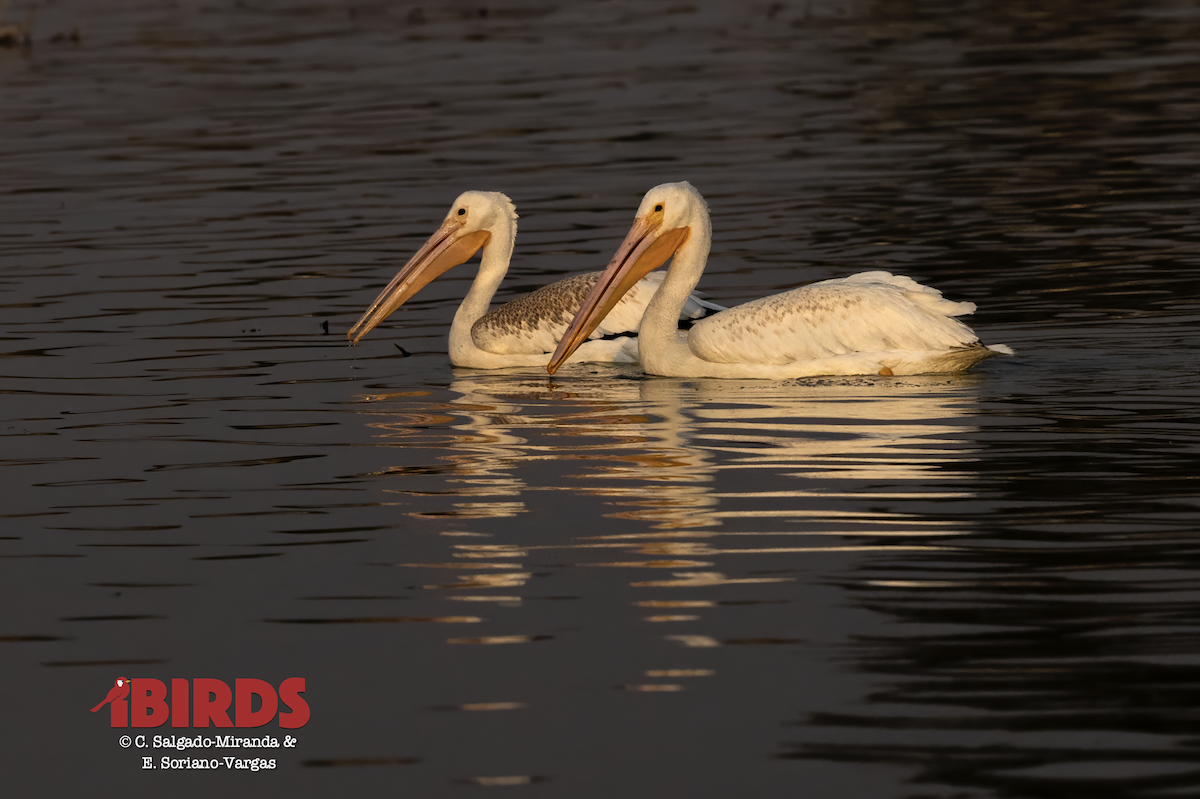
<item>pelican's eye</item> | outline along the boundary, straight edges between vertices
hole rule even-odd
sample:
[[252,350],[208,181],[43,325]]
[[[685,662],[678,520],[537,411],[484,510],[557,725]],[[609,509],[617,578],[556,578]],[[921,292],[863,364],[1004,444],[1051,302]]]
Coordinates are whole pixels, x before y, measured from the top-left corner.
[[459,208],[457,212],[458,216],[462,216],[466,214],[466,209],[464,208]]
[[655,212],[662,212],[663,208],[662,204],[657,204],[654,209]]

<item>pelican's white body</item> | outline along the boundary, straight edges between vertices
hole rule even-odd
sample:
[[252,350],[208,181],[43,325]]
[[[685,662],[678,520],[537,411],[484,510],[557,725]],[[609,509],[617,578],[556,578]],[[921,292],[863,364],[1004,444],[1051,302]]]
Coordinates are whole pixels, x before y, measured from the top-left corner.
[[687,331],[679,331],[675,322],[681,307],[700,279],[711,246],[711,225],[705,201],[689,183],[660,185],[647,194],[637,214],[646,219],[657,205],[663,207],[662,231],[690,227],[688,238],[675,252],[662,285],[647,305],[639,332],[640,361],[648,374],[683,377],[792,378],[826,375],[957,373],[988,357],[1012,351],[1003,345],[985,347],[968,326],[953,317],[974,312],[974,303],[946,301],[938,290],[920,284],[910,278],[876,270],[818,283],[751,301],[698,321]]

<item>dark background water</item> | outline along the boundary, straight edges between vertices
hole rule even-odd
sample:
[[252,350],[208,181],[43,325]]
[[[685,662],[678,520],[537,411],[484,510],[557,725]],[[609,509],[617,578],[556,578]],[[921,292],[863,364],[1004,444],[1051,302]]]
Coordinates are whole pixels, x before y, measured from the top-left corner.
[[[566,796],[1186,796],[1200,791],[1200,596],[1197,570],[1200,233],[1200,10],[1186,2],[492,2],[461,5],[294,2],[12,2],[4,20],[31,25],[32,46],[0,48],[0,432],[0,703],[0,761],[12,795],[253,793],[453,795],[492,790]],[[725,304],[866,268],[903,272],[980,306],[971,322],[985,340],[1019,350],[961,377],[740,381],[646,379],[633,367],[595,366],[479,373],[449,367],[444,336],[473,269],[451,271],[352,350],[341,335],[465,189],[505,190],[523,214],[514,263],[499,300],[607,261],[651,185],[690,179],[712,206],[715,247],[701,288]],[[312,719],[270,773],[147,772],[93,707],[117,677],[306,678]]]

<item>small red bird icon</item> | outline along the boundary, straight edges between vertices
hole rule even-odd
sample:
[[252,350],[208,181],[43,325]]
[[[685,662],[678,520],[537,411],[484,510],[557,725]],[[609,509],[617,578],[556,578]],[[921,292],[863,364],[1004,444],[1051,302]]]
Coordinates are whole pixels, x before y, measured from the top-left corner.
[[121,677],[116,680],[114,687],[110,689],[105,699],[90,711],[95,712],[105,705],[112,701],[125,698],[129,695],[130,689],[130,682],[127,678]]

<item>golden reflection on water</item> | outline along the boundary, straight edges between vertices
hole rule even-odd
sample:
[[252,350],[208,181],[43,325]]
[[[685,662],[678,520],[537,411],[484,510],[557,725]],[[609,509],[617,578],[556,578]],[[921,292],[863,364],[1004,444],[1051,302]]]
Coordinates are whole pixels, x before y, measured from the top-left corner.
[[463,711],[488,711],[511,710],[522,709],[526,707],[525,703],[517,702],[487,702],[483,703],[467,703],[460,706]]
[[548,640],[551,636],[508,635],[503,636],[483,636],[452,638],[448,639],[448,643],[453,644],[488,645],[502,645],[528,643],[543,640]]
[[[792,582],[787,560],[821,554],[943,549],[940,539],[962,532],[956,524],[928,512],[927,504],[974,497],[973,472],[960,466],[974,457],[972,410],[976,402],[972,378],[860,378],[785,383],[630,378],[620,373],[551,382],[540,376],[459,372],[448,397],[379,395],[362,399],[383,446],[399,442],[434,452],[438,466],[387,469],[415,477],[388,491],[406,497],[408,515],[453,527],[478,524],[470,530],[448,529],[446,561],[394,564],[408,568],[467,572],[423,588],[448,591],[455,600],[522,608],[534,561],[551,554],[556,569],[590,567],[626,571],[629,586],[657,596],[636,600],[642,622],[663,628],[662,638],[686,649],[706,649],[733,644],[789,644],[798,638],[725,638],[706,627],[718,603],[705,595],[726,586],[764,586]],[[541,532],[519,540],[495,541],[480,520],[510,518],[548,507],[557,519],[570,515],[575,500],[560,493],[599,499],[604,520],[566,518],[560,538]],[[545,640],[547,636],[498,634],[449,639],[454,644],[499,645]],[[709,676],[711,669],[673,668],[646,671],[646,676]],[[626,691],[683,691],[682,683],[618,685]],[[680,589],[691,595],[672,599],[660,594]],[[536,479],[552,465],[553,482]]]
[[[947,524],[908,513],[828,507],[796,501],[871,497],[878,501],[972,497],[969,471],[949,467],[970,459],[964,451],[964,411],[974,404],[971,378],[856,379],[797,382],[582,378],[560,384],[535,376],[460,373],[450,387],[456,398],[422,407],[420,391],[360,397],[376,420],[369,423],[383,442],[429,439],[432,428],[453,433],[438,440],[446,476],[442,490],[390,489],[396,493],[444,499],[435,509],[409,511],[415,515],[467,519],[511,517],[526,512],[533,492],[562,491],[606,497],[618,508],[611,517],[647,521],[653,538],[695,537],[706,528],[729,528],[731,521],[755,518],[809,522],[820,520],[828,533],[840,534],[855,526],[898,528],[897,534],[945,535]],[[531,485],[517,472],[539,460],[561,463],[564,477],[557,485]],[[776,478],[755,489],[756,471],[789,481],[779,488]]]
[[634,582],[630,584],[635,587],[712,587],[725,585],[787,582],[792,578],[754,577],[733,579],[727,578],[724,574],[713,572],[697,572],[693,573],[683,572],[672,575],[676,579],[667,580]]
[[713,676],[716,672],[710,669],[661,669],[659,670],[647,670],[645,673],[647,677],[654,678],[670,678],[675,679],[684,678]]
[[477,777],[472,780],[482,786],[490,787],[507,786],[528,785],[540,781],[538,778],[531,775],[508,775],[504,776]]

